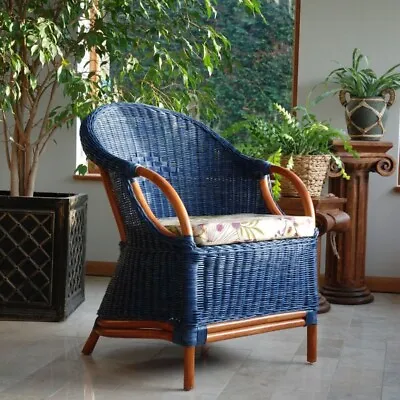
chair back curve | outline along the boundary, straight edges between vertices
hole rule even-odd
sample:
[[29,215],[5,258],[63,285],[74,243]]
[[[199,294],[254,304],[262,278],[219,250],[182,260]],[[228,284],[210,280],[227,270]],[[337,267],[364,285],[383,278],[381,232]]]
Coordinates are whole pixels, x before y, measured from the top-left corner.
[[[101,167],[107,169],[98,155],[100,150],[120,159],[147,167],[160,174],[171,183],[182,199],[190,215],[213,215],[252,212],[267,212],[260,193],[258,182],[259,177],[246,163],[246,157],[242,155],[225,140],[202,123],[182,114],[151,106],[134,103],[114,103],[99,108],[83,121],[81,128],[81,139],[84,150],[89,158]],[[150,182],[140,179],[139,182],[147,201],[157,217],[173,216],[174,212],[162,193]]]

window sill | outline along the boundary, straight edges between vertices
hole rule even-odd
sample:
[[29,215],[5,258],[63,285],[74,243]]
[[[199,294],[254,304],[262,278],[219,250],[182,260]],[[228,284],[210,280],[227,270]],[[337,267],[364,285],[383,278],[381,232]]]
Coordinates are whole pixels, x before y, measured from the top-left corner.
[[97,173],[87,173],[89,174],[81,175],[73,175],[73,179],[75,180],[82,181],[101,181],[101,175]]

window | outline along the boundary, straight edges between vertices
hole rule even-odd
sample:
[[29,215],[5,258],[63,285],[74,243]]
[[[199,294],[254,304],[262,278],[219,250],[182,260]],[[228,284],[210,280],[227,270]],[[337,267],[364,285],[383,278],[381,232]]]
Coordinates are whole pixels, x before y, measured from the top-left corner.
[[[249,15],[239,7],[236,0],[220,0],[217,9],[218,13],[215,22],[215,27],[227,37],[231,43],[231,62],[224,65],[209,78],[205,80],[204,88],[215,93],[216,104],[219,110],[218,116],[208,119],[198,111],[199,107],[193,106],[190,111],[193,117],[200,119],[211,126],[218,132],[223,134],[234,123],[243,119],[248,115],[253,115],[268,118],[272,111],[272,103],[278,103],[287,108],[296,104],[297,94],[298,40],[299,30],[300,0],[274,0],[264,1],[262,10],[268,23],[263,22],[261,17],[256,17]],[[96,53],[91,51],[89,65],[91,71],[96,71],[100,64]],[[111,75],[117,72],[118,66],[111,59],[110,64]],[[97,167],[89,162],[89,173],[98,173]],[[240,145],[240,137],[228,138],[236,145]]]

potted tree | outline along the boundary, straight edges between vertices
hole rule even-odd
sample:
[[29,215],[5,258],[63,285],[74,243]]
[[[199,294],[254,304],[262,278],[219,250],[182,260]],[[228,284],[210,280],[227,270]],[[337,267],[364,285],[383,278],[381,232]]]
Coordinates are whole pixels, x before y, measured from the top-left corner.
[[[40,156],[50,147],[58,127],[71,126],[75,118],[85,116],[99,105],[117,100],[140,101],[185,112],[195,99],[198,105],[206,104],[209,112],[214,111],[204,93],[196,88],[207,70],[210,75],[230,47],[228,41],[207,22],[215,17],[214,2],[191,0],[176,1],[144,0],[138,4],[121,0],[36,0],[22,1],[0,0],[0,126],[2,130],[5,159],[10,172],[9,189],[0,193],[0,317],[61,321],[84,300],[84,269],[87,196],[61,193],[35,193],[35,184],[39,171]],[[243,3],[250,12],[259,12],[258,0],[248,0]]]
[[[355,154],[343,132],[334,128],[326,121],[320,121],[304,107],[297,106],[294,110],[296,114],[291,114],[279,104],[273,104],[277,114],[270,120],[258,117],[251,116],[231,126],[224,134],[228,140],[232,140],[241,151],[251,156],[267,159],[275,164],[282,165],[294,171],[303,181],[312,197],[319,197],[321,193],[323,184],[331,161],[336,164],[336,168],[341,174],[343,178],[348,179],[341,160],[332,151],[332,141],[337,138],[343,140],[346,150],[353,154]],[[280,195],[298,197],[297,190],[287,181],[278,177],[273,186],[273,193],[277,199]],[[238,143],[238,136],[241,137]]]
[[352,57],[352,63],[351,67],[342,66],[332,71],[325,80],[325,84],[331,83],[338,87],[332,90],[327,91],[318,97],[316,101],[320,101],[327,96],[338,93],[341,104],[345,107],[345,115],[348,132],[352,140],[380,140],[385,132],[385,123],[387,116],[387,109],[395,102],[395,92],[400,86],[400,72],[396,71],[400,66],[400,64],[397,64],[386,71],[383,75],[379,76],[369,66],[368,58],[361,53],[359,49],[355,48],[353,52]]

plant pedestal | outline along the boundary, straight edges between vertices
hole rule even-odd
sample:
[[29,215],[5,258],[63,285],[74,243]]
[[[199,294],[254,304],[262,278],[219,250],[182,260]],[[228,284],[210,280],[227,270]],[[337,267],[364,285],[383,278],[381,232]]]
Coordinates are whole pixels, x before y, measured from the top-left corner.
[[[350,216],[342,210],[347,199],[339,198],[331,194],[317,198],[313,198],[313,202],[316,213],[316,223],[319,230],[319,237],[328,232],[342,232],[347,230],[350,225]],[[285,213],[289,215],[303,215],[303,208],[300,198],[290,197],[281,197],[278,203]],[[330,311],[330,305],[326,298],[320,293],[319,298],[319,313],[324,313]],[[318,242],[318,274],[320,270],[321,239]]]
[[84,267],[85,259],[87,195],[83,194],[74,195],[68,194],[36,193],[34,197],[12,197],[6,192],[0,192],[0,319],[17,320],[62,321],[80,305],[84,299]]
[[350,229],[337,237],[337,245],[339,258],[334,254],[331,248],[327,245],[326,258],[325,282],[320,292],[332,303],[355,305],[373,302],[373,296],[365,283],[365,267],[367,218],[369,174],[375,172],[382,176],[389,176],[394,173],[396,164],[393,158],[385,153],[392,148],[393,144],[389,142],[379,142],[351,141],[352,146],[359,154],[360,158],[355,158],[346,152],[341,141],[334,141],[334,149],[345,165],[345,169],[350,176],[350,180],[341,179],[337,171],[330,169],[329,191],[339,197],[348,199],[343,208],[350,217]]

